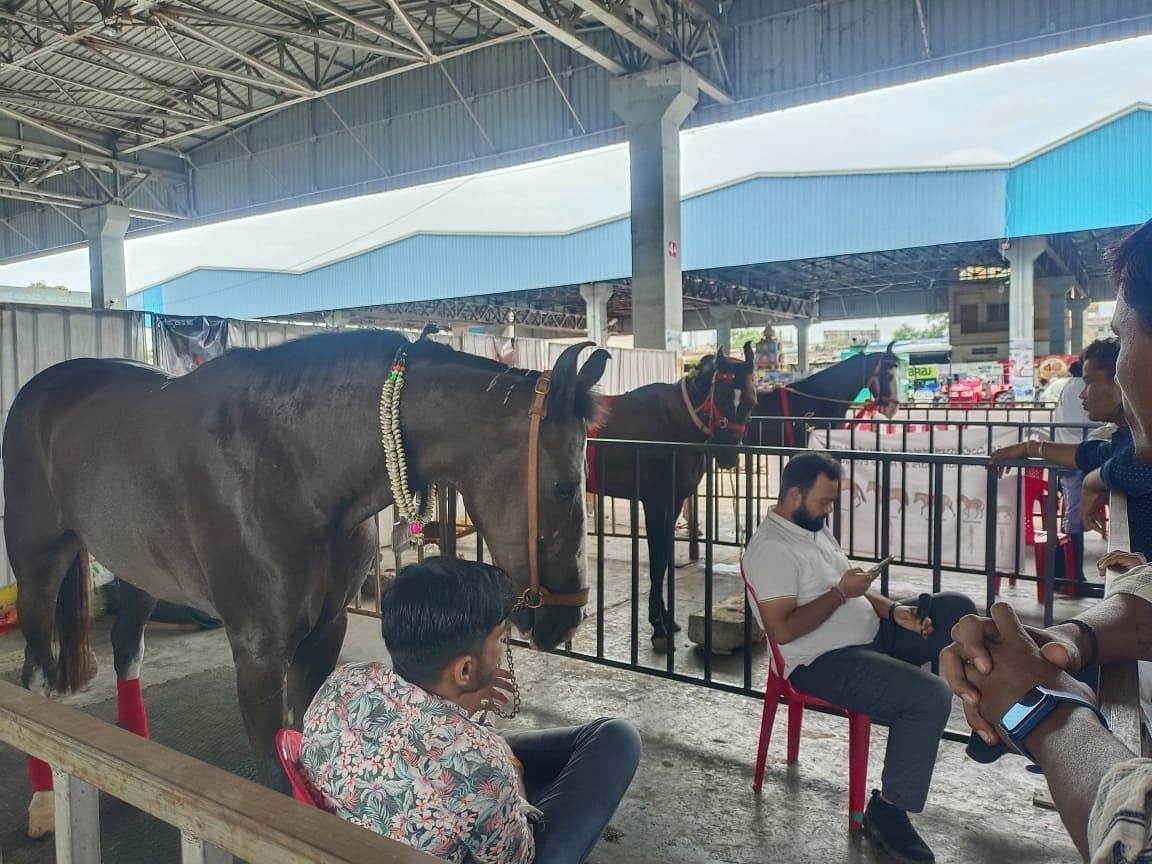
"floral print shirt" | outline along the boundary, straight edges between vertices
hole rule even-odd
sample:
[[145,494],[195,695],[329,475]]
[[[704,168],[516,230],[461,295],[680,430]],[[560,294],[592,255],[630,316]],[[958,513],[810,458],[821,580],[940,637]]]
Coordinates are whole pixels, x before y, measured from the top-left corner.
[[494,731],[472,721],[463,708],[404,680],[381,663],[363,662],[337,668],[321,688],[304,717],[300,764],[331,809],[343,818],[455,864],[530,864],[535,854],[532,827],[521,809],[515,771],[503,739]]

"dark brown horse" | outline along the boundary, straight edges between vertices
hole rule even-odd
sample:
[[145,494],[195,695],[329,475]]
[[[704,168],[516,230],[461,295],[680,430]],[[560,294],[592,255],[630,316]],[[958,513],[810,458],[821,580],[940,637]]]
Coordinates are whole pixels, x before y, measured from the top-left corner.
[[[745,362],[732,361],[721,348],[715,357],[704,357],[695,373],[676,384],[650,384],[612,399],[606,420],[598,430],[599,438],[665,442],[741,444],[746,422],[755,404],[752,346],[748,342],[744,347]],[[597,481],[603,477],[603,495],[628,499],[638,498],[644,509],[650,571],[649,620],[653,630],[652,640],[655,650],[664,651],[671,647],[670,632],[680,629],[668,614],[664,598],[664,578],[674,563],[671,553],[676,519],[685,500],[696,491],[705,470],[704,453],[679,452],[674,456],[657,450],[633,451],[611,446],[589,449],[589,490],[597,489]],[[718,450],[714,457],[721,467],[736,468],[737,452]],[[635,484],[636,458],[639,462],[639,489]]]
[[897,374],[900,362],[889,344],[887,351],[854,355],[830,367],[790,385],[759,394],[747,437],[748,443],[765,446],[805,447],[807,443],[807,425],[804,419],[791,422],[780,420],[761,420],[760,417],[787,417],[842,420],[861,390],[867,388],[878,410],[890,419],[899,407]]
[[[382,330],[314,336],[260,351],[234,350],[179,379],[131,361],[78,359],[49,368],[28,382],[15,398],[4,434],[7,551],[19,585],[18,612],[26,643],[23,684],[41,692],[76,690],[89,679],[87,553],[116,573],[122,583],[121,608],[112,633],[115,671],[120,682],[138,680],[144,626],[159,597],[220,617],[234,652],[240,707],[262,781],[283,785],[272,740],[277,729],[299,720],[336,662],[347,627],[346,607],[366,577],[379,546],[373,515],[393,502],[382,445],[381,388],[403,345],[408,349],[399,416],[412,489],[445,481],[456,486],[498,563],[524,588],[529,582],[529,502],[535,501],[539,582],[544,592],[579,597],[585,585],[582,480],[586,424],[596,405],[590,390],[604,372],[608,352],[598,351],[578,370],[579,345],[568,348],[555,364],[539,424],[535,489],[528,488],[530,411],[544,387],[540,373],[526,373],[431,342]],[[547,605],[514,613],[514,623],[545,650],[566,640],[583,616],[578,600],[572,605]]]

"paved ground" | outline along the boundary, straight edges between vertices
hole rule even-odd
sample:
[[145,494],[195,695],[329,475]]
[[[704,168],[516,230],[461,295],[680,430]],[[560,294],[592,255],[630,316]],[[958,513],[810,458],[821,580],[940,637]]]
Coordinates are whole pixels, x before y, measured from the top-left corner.
[[[601,864],[636,864],[652,862],[884,862],[888,858],[847,830],[847,729],[843,720],[811,713],[805,720],[800,764],[789,768],[782,763],[784,716],[781,712],[761,796],[750,789],[760,705],[751,699],[566,658],[520,650],[515,657],[525,700],[524,714],[511,725],[566,724],[609,713],[627,717],[640,728],[645,744],[644,759],[632,788],[591,861]],[[1037,864],[1078,860],[1056,814],[1033,806],[1033,795],[1044,783],[1026,772],[1018,758],[987,767],[967,761],[959,744],[944,743],[927,809],[916,821],[943,864],[1010,861]],[[228,646],[221,632],[190,633],[150,627],[144,679],[155,740],[247,777],[252,773],[236,706]],[[114,801],[102,807],[106,861],[112,864],[177,860],[175,832]],[[20,755],[0,747],[0,766],[8,780],[0,789],[0,849],[6,863],[53,861],[51,846],[22,836],[27,789]],[[625,660],[629,652],[630,548],[626,541],[609,541],[604,624],[606,654]],[[113,679],[106,632],[95,635],[101,671],[91,690],[68,700],[106,719],[112,716]],[[375,620],[354,617],[344,652],[346,660],[384,655]],[[703,603],[701,568],[693,564],[678,571],[678,608],[683,611]],[[735,550],[717,551],[716,598],[736,592]],[[914,594],[928,585],[929,573],[902,569],[893,575],[893,595]],[[700,674],[703,659],[682,633],[675,659],[677,670]],[[0,639],[0,673],[15,671],[22,645],[17,633]],[[1023,583],[1004,593],[1032,618],[1039,614],[1033,585]],[[881,772],[885,730],[875,729],[869,779],[877,784]],[[716,677],[742,678],[742,655],[715,659]],[[980,581],[946,574],[945,587],[983,594]],[[595,650],[595,617],[585,624],[575,648]],[[666,662],[640,640],[640,662],[659,668]],[[754,680],[762,680],[766,652],[753,649]],[[1061,599],[1056,615],[1071,615],[1079,603]]]

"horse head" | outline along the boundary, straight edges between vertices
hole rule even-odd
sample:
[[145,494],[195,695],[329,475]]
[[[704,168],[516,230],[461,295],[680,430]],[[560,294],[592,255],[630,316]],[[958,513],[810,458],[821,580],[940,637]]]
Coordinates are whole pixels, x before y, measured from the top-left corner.
[[[530,453],[526,447],[506,447],[475,461],[473,495],[483,500],[483,506],[469,507],[496,562],[508,573],[527,603],[512,613],[512,623],[540,649],[550,650],[569,638],[582,620],[586,587],[584,478],[587,423],[595,419],[600,400],[590,391],[602,376],[610,354],[599,348],[579,367],[579,355],[595,343],[587,342],[569,346],[555,363],[544,397],[535,453],[536,483],[529,487]],[[529,542],[535,545],[540,592],[532,593]],[[522,389],[534,399],[544,387],[542,379],[526,378]],[[529,441],[529,415],[518,412],[517,422],[523,430],[521,441]],[[529,537],[529,511],[535,509],[536,537]]]
[[867,355],[870,372],[867,385],[880,413],[888,419],[892,419],[899,409],[900,403],[898,376],[901,361],[893,351],[895,341],[891,341],[883,353]]
[[[715,357],[706,357],[701,361],[697,389],[706,389],[710,393],[709,408],[709,426],[713,443],[724,445],[738,445],[742,443],[747,430],[747,420],[757,404],[757,395],[754,384],[754,356],[751,341],[743,345],[744,360],[740,361],[729,357],[724,347],[720,347]],[[735,453],[724,451],[716,455],[716,464],[729,469],[737,467],[739,456]]]

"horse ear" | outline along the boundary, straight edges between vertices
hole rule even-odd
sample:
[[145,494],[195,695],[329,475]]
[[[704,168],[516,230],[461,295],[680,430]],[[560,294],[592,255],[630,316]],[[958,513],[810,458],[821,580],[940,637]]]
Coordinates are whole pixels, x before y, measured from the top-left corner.
[[570,412],[577,403],[579,392],[577,366],[579,356],[585,348],[595,346],[594,342],[586,341],[571,345],[564,350],[553,367],[547,403],[549,412],[565,416]]
[[718,363],[720,363],[727,359],[726,350],[727,352],[727,345],[719,345],[716,354],[716,359]]
[[697,376],[706,376],[712,374],[716,365],[716,358],[711,355],[704,355],[697,364]]
[[423,341],[428,337],[441,331],[438,326],[433,322],[429,322],[424,326],[419,335],[417,341]]
[[602,348],[597,348],[585,362],[577,374],[577,387],[578,391],[586,393],[599,382],[605,371],[607,362],[611,359],[610,353]]
[[751,341],[746,341],[743,346],[743,354],[744,352],[745,363],[752,364],[754,357],[754,353]]
[[886,348],[886,353],[890,354],[894,354],[893,350],[894,344],[895,346],[897,340],[892,340]]

